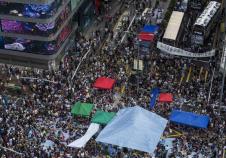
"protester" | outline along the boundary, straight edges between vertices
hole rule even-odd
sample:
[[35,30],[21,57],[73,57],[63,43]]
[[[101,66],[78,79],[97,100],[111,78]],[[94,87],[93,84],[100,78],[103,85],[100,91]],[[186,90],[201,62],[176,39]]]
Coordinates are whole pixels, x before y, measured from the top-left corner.
[[[146,57],[146,66],[143,72],[137,74],[133,69],[133,61],[137,54],[137,47],[130,41],[121,42],[123,31],[113,39],[113,31],[101,29],[93,32],[92,36],[89,41],[81,34],[76,39],[75,46],[68,52],[76,52],[78,55],[66,55],[60,64],[59,69],[50,71],[44,70],[21,68],[5,65],[1,65],[0,70],[2,77],[0,81],[0,102],[5,104],[0,109],[0,144],[19,153],[16,153],[1,149],[1,157],[5,156],[11,158],[20,157],[20,152],[24,157],[51,158],[66,158],[79,157],[83,158],[122,157],[147,158],[152,156],[160,158],[165,156],[182,158],[183,157],[205,157],[209,158],[222,156],[222,150],[225,143],[223,137],[226,132],[225,125],[225,113],[219,114],[216,108],[219,103],[219,86],[220,76],[213,80],[213,93],[210,103],[207,102],[209,88],[199,68],[190,63],[186,60],[177,58],[169,59],[161,56],[157,49],[151,49],[151,56]],[[125,107],[130,106],[138,105],[149,110],[150,96],[150,90],[155,87],[158,87],[173,94],[175,100],[171,103],[157,103],[152,111],[168,119],[172,109],[180,109],[210,116],[211,120],[207,129],[200,129],[168,123],[163,136],[167,137],[172,129],[179,131],[184,134],[174,139],[172,152],[170,154],[163,145],[159,144],[154,155],[110,145],[97,143],[93,137],[84,148],[78,149],[67,147],[68,144],[84,135],[90,123],[90,118],[75,117],[71,115],[71,106],[78,101],[94,103],[94,108],[93,113],[98,109],[116,112]],[[113,90],[97,90],[92,87],[95,79],[102,76],[110,77],[117,81]],[[7,90],[7,83],[15,82],[23,88],[19,94],[14,95]],[[138,16],[135,21],[130,32],[139,32],[146,22]],[[186,73],[185,67],[193,66],[192,75],[188,82],[184,81],[180,84],[181,75]],[[148,1],[141,1],[140,6],[136,4],[138,15],[142,13],[145,3],[149,4]],[[72,78],[77,67],[85,54],[89,50],[91,51],[84,60],[73,79]],[[38,78],[41,80],[27,79],[17,79],[21,77],[29,77]],[[102,48],[101,47],[105,38],[109,38]],[[137,34],[133,34],[130,38],[135,40]],[[206,69],[211,73],[212,66]],[[114,46],[108,44],[114,40]],[[7,102],[3,97],[8,95]],[[129,24],[125,23],[125,30]],[[119,96],[116,100],[115,94]],[[126,87],[123,92],[122,87]]]

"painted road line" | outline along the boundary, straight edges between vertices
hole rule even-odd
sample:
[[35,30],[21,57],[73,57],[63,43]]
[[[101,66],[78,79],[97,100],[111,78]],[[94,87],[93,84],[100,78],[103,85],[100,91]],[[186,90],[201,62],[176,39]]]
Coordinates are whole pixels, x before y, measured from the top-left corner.
[[203,71],[203,67],[201,67],[199,75],[199,81],[201,76],[201,75]]
[[184,76],[182,76],[179,83],[179,85],[180,87],[184,78]]
[[205,77],[205,83],[206,83],[208,75],[208,70],[206,70]]
[[191,68],[190,66],[188,75],[186,81],[186,82],[190,82],[189,81],[191,75],[192,67]]

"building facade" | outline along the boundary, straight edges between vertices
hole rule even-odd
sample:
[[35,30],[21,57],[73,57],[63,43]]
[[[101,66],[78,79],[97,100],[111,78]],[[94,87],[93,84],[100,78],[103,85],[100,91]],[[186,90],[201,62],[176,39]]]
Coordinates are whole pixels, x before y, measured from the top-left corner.
[[[84,24],[89,23],[82,16],[86,16],[84,12],[79,20],[77,17],[79,9],[89,0],[19,0],[0,0],[0,24],[1,28],[0,35],[0,62],[20,65],[44,68],[49,68],[54,67],[64,54],[65,48],[68,44],[70,40],[73,36],[80,23]],[[89,12],[91,8],[89,7],[86,12]]]

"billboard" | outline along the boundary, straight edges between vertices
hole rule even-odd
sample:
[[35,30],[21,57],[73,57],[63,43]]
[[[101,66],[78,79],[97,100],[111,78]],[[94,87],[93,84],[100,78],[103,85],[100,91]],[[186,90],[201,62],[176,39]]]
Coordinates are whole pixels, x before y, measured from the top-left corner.
[[56,53],[67,38],[70,34],[72,30],[72,26],[70,22],[61,32],[57,38],[56,40],[47,42],[43,41],[39,41],[27,39],[19,38],[5,37],[3,38],[4,48],[6,49],[18,51],[29,53],[40,54],[46,55],[50,55]]
[[43,19],[52,17],[53,15],[57,13],[58,9],[64,2],[63,0],[56,0],[49,4],[25,4],[19,3],[1,2],[0,0],[0,13],[3,14],[11,15],[16,16],[34,18],[38,18]]
[[16,33],[32,35],[37,35],[47,37],[56,33],[69,16],[71,12],[70,6],[66,6],[65,9],[64,9],[56,20],[49,23],[35,23],[19,21],[14,20],[10,20],[4,19],[0,20],[2,33],[3,32],[12,33]]

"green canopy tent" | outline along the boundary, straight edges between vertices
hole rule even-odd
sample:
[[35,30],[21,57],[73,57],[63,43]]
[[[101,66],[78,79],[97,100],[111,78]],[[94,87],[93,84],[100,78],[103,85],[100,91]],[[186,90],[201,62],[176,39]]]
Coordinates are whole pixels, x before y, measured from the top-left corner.
[[76,116],[81,116],[88,117],[90,114],[93,108],[93,104],[89,103],[82,103],[79,101],[80,102],[76,102],[72,108],[71,113]]
[[112,118],[117,114],[113,112],[111,112],[97,111],[93,117],[92,120],[93,123],[103,124],[104,125],[108,124],[108,122],[112,120]]

